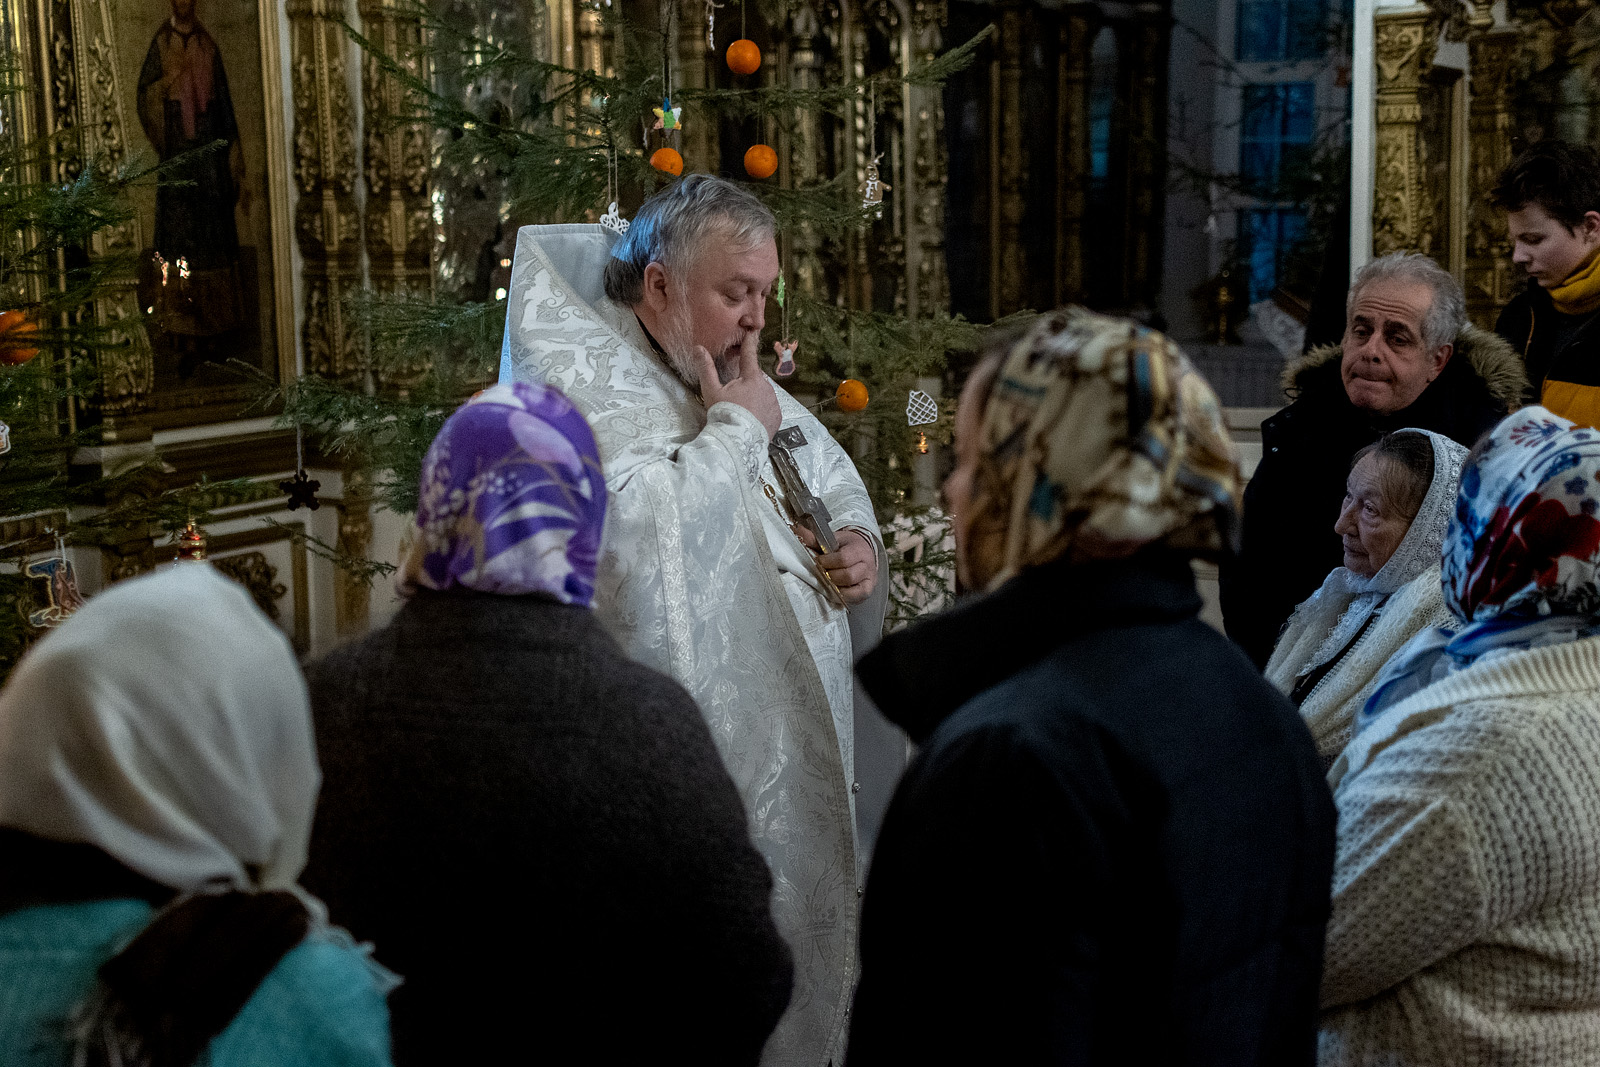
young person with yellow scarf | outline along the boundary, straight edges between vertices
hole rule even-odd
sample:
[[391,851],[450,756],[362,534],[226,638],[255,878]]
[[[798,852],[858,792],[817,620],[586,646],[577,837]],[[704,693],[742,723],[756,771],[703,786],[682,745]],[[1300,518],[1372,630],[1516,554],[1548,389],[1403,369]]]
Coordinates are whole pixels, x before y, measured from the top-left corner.
[[1526,149],[1506,168],[1491,195],[1492,203],[1506,210],[1514,261],[1529,274],[1528,286],[1504,307],[1495,331],[1523,355],[1535,401],[1555,413],[1584,426],[1600,426],[1600,270],[1600,156],[1590,147],[1549,139]]

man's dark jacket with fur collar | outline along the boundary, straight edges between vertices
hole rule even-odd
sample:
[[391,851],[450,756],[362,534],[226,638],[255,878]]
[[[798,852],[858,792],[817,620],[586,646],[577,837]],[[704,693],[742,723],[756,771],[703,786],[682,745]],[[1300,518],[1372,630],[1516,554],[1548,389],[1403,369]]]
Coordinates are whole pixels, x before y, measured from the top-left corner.
[[1443,434],[1469,447],[1504,415],[1522,404],[1527,382],[1520,360],[1507,343],[1494,335],[1468,325],[1457,338],[1454,353],[1441,374],[1408,409],[1382,417],[1355,407],[1347,398],[1340,371],[1342,353],[1338,344],[1319,347],[1285,369],[1284,389],[1293,402],[1262,423],[1263,456],[1245,492],[1240,556],[1222,568],[1222,606],[1227,632],[1259,666],[1266,664],[1281,628],[1297,604],[1310,595],[1342,560],[1341,539],[1333,531],[1342,503],[1352,455],[1387,432],[1412,426]]

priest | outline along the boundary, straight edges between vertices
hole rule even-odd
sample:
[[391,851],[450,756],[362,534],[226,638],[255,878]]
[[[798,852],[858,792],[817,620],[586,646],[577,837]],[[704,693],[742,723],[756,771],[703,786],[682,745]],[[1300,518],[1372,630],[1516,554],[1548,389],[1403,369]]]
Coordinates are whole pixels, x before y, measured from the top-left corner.
[[545,382],[559,388],[589,420],[599,444],[610,502],[595,597],[596,611],[630,656],[677,679],[698,702],[746,804],[753,836],[775,876],[774,918],[795,953],[792,1004],[766,1047],[763,1064],[817,1067],[839,1062],[856,968],[856,921],[861,880],[856,846],[853,658],[880,636],[884,613],[888,562],[868,494],[848,455],[807,410],[763,374],[756,359],[768,298],[779,273],[774,217],[754,195],[715,176],[691,175],[646,201],[624,233],[599,225],[526,226],[517,237],[500,380]]

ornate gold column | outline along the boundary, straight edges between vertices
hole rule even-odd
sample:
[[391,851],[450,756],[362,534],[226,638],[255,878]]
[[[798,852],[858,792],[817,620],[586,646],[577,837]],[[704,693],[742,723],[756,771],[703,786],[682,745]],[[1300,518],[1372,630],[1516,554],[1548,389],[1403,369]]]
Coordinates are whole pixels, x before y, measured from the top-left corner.
[[[780,131],[780,160],[784,169],[779,178],[786,187],[812,184],[819,176],[817,161],[822,148],[819,115],[815,109],[798,108],[792,132]],[[790,84],[795,90],[820,87],[823,62],[818,46],[822,31],[816,8],[809,0],[802,0],[793,9],[788,32],[789,71]],[[811,224],[803,223],[790,236],[790,268],[801,291],[815,297],[826,293],[824,269],[820,257],[820,240]]]
[[1519,41],[1517,30],[1474,35],[1469,41],[1471,102],[1469,109],[1469,171],[1466,234],[1465,286],[1469,319],[1481,327],[1491,328],[1501,308],[1516,290],[1504,211],[1491,206],[1486,198],[1511,158],[1510,140],[1513,129],[1510,96]]
[[[343,472],[342,498],[338,505],[339,521],[336,548],[341,555],[365,559],[370,548],[373,530],[371,511],[372,496],[370,474],[364,464],[347,464]],[[368,627],[370,604],[370,589],[367,582],[339,567],[335,580],[335,629],[340,640],[363,635]]]
[[1081,6],[1068,7],[1059,30],[1058,93],[1056,132],[1056,213],[1054,299],[1055,307],[1084,299],[1083,252],[1083,227],[1090,162],[1088,82],[1089,78],[1089,51],[1095,27]]
[[287,11],[291,37],[290,63],[294,113],[293,170],[298,194],[294,222],[296,238],[302,255],[305,301],[302,347],[305,371],[336,377],[351,377],[358,373],[362,364],[360,340],[345,308],[346,297],[360,287],[360,221],[354,194],[357,171],[354,118],[347,78],[349,50],[353,47],[338,20],[346,15],[344,0],[288,0]]
[[1418,127],[1422,118],[1421,90],[1423,76],[1430,64],[1437,41],[1437,24],[1431,12],[1386,13],[1375,16],[1376,107],[1375,146],[1376,167],[1373,206],[1373,256],[1379,256],[1398,250],[1412,251],[1431,244],[1432,212],[1426,209],[1420,171]]
[[[374,53],[362,52],[362,71],[364,171],[367,184],[365,235],[370,280],[374,291],[425,293],[431,289],[431,258],[434,228],[429,198],[431,159],[429,130],[421,123],[398,125],[392,119],[406,111],[407,92],[399,80],[383,72]],[[384,54],[393,58],[412,76],[425,78],[426,61],[417,51],[421,41],[421,24],[411,8],[400,9],[395,0],[361,0],[360,9],[364,35]]]

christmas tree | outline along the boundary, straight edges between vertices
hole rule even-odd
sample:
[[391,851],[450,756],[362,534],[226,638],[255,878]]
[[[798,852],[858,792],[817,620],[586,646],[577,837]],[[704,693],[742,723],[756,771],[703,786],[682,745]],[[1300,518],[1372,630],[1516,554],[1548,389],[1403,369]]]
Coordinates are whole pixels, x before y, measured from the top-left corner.
[[165,180],[160,168],[132,165],[116,168],[86,153],[77,128],[30,140],[20,137],[29,90],[15,65],[0,59],[0,517],[0,679],[5,676],[29,644],[81,603],[67,547],[112,545],[162,527],[170,531],[206,517],[209,509],[267,493],[245,481],[169,487],[155,457],[112,471],[74,460],[101,439],[95,421],[99,368],[116,368],[145,338],[140,325],[108,321],[99,304],[105,294],[131,284],[136,272],[130,258],[104,254],[102,236],[127,223],[133,212],[126,194],[135,185]]
[[[768,311],[763,353],[779,341],[798,343],[797,372],[782,383],[811,406],[852,454],[884,524],[928,547],[910,555],[890,552],[897,579],[891,620],[940,605],[948,589],[948,553],[932,507],[929,438],[947,442],[953,406],[915,389],[943,377],[950,353],[974,349],[978,329],[947,314],[945,292],[935,291],[909,316],[905,292],[849,284],[843,264],[868,262],[896,241],[894,191],[880,175],[879,131],[891,111],[919,99],[925,109],[942,80],[968,63],[984,34],[940,55],[901,46],[822,69],[799,81],[762,55],[793,14],[777,5],[639,3],[604,0],[583,4],[588,54],[580,66],[540,55],[531,33],[497,0],[460,0],[446,4],[413,4],[406,16],[418,28],[408,46],[386,52],[348,28],[368,57],[404,90],[388,121],[432,131],[435,142],[435,217],[442,234],[432,292],[372,296],[361,307],[371,341],[363,365],[345,381],[305,377],[284,391],[285,423],[321,433],[324,447],[371,469],[378,500],[398,513],[414,510],[421,457],[446,416],[469,394],[494,379],[505,316],[504,290],[491,285],[519,225],[600,220],[610,204],[622,215],[682,172],[704,171],[747,182],[777,216],[783,280]],[[793,161],[847,158],[855,163],[823,174]],[[474,229],[492,234],[476,246],[457,237]],[[376,573],[373,561],[340,561]],[[470,189],[470,196],[440,195],[443,189]],[[918,150],[940,154],[942,139]]]

